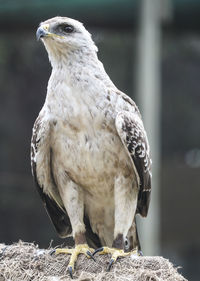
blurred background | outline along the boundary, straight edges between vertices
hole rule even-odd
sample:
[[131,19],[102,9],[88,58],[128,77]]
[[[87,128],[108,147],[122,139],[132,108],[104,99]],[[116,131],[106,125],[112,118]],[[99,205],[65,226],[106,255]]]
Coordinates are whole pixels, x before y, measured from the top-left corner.
[[48,247],[52,239],[55,246],[64,242],[58,237],[46,213],[33,182],[30,167],[30,142],[33,124],[45,100],[47,83],[51,70],[47,54],[41,43],[36,41],[35,34],[38,24],[42,21],[57,15],[70,17],[80,20],[92,34],[99,49],[98,55],[108,73],[118,88],[130,96],[138,103],[143,115],[152,150],[153,166],[153,193],[149,217],[139,222],[145,254],[161,255],[169,259],[177,266],[183,266],[180,270],[187,279],[194,281],[199,281],[200,249],[200,209],[199,205],[200,193],[200,6],[200,0],[56,0],[0,0],[0,243],[11,243],[20,240],[38,243],[40,247]]

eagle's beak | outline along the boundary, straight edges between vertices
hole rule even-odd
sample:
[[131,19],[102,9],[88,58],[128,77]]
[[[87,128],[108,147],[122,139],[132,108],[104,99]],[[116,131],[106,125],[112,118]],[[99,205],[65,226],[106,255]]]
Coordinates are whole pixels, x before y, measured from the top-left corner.
[[38,41],[40,38],[49,36],[51,33],[47,30],[49,30],[49,26],[50,25],[47,24],[39,26],[38,30],[37,28],[36,37]]

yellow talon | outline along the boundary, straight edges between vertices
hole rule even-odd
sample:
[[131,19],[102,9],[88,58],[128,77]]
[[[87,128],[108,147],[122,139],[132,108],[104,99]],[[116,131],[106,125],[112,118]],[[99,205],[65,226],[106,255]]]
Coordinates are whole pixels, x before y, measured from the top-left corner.
[[71,278],[72,276],[72,272],[73,274],[74,270],[75,263],[77,259],[79,254],[83,254],[90,258],[94,259],[93,255],[92,257],[92,252],[95,251],[86,244],[79,244],[75,246],[76,247],[72,249],[64,248],[58,248],[55,250],[55,254],[71,254],[70,260],[68,266],[68,270],[70,274]]
[[137,248],[132,250],[133,251],[128,252],[124,252],[124,250],[115,248],[103,247],[98,249],[92,254],[95,255],[98,251],[100,255],[105,254],[111,254],[111,259],[108,267],[108,271],[109,271],[114,262],[120,257],[124,257],[129,256],[133,254],[136,255],[134,254],[140,255],[138,254],[138,250]]

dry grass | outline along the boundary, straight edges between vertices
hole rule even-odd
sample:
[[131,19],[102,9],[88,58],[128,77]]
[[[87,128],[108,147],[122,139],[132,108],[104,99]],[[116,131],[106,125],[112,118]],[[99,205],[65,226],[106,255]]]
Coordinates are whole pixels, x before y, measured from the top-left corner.
[[[71,281],[67,271],[69,256],[63,255],[50,255],[51,248],[44,250],[31,243],[25,243],[21,241],[15,244],[7,246],[0,244],[0,281],[34,281],[38,280],[43,281]],[[107,255],[101,256],[97,256],[96,262],[81,255],[80,255],[77,262],[74,275],[74,279],[84,281],[103,281],[108,280],[127,281],[131,280],[138,281],[186,281],[186,279],[178,273],[176,268],[167,260],[162,257],[134,257],[122,258],[115,263],[110,272],[106,272],[110,257]]]

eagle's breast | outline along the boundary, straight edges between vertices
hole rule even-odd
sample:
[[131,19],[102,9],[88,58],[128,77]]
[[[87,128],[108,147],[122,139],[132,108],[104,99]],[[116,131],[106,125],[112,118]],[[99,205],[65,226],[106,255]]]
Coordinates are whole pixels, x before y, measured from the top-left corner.
[[78,114],[58,119],[52,119],[51,145],[53,153],[53,158],[55,175],[58,175],[57,168],[70,177],[74,182],[92,192],[99,194],[102,189],[104,193],[109,192],[113,188],[115,175],[119,172],[120,168],[127,173],[131,173],[132,167],[131,163],[126,153],[123,148],[114,125],[114,120],[106,119],[106,110],[99,112],[95,111],[88,111],[87,107],[82,107]]

